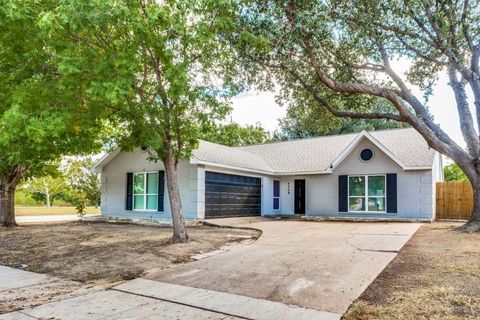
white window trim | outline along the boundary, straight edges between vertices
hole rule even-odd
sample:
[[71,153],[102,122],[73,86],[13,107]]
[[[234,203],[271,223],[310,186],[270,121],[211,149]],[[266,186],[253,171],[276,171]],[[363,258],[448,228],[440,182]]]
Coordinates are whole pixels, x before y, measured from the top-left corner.
[[[386,213],[387,203],[387,190],[386,174],[370,174],[368,175],[348,175],[347,182],[347,193],[348,197],[347,198],[348,202],[347,203],[348,212],[351,213],[375,213],[373,214],[382,213]],[[370,176],[382,176],[384,177],[385,185],[385,189],[384,196],[372,196],[370,197],[368,194],[368,177]],[[365,179],[365,195],[363,196],[350,196],[350,190],[349,185],[350,181],[350,177],[364,177]],[[384,206],[385,210],[383,211],[372,211],[368,210],[368,199],[370,198],[381,198],[383,197],[384,199]],[[350,198],[365,198],[365,210],[361,211],[355,210],[350,210]]]
[[[281,181],[277,179],[274,179],[272,183],[272,210],[276,211],[280,211],[281,205],[280,201],[281,189]],[[279,187],[279,195],[278,197],[274,196],[274,191],[275,189],[274,184],[275,186],[275,181],[278,181]],[[275,199],[278,198],[278,209],[275,209],[274,206],[274,199]]]
[[[144,192],[143,194],[135,194],[133,190],[132,189],[132,208],[133,211],[144,212],[158,212],[158,185],[157,188],[157,193],[149,194],[145,193],[147,192],[147,174],[153,173],[157,174],[157,182],[158,184],[159,175],[157,171],[150,171],[146,172],[134,172],[133,175],[132,188],[133,189],[134,189],[135,179],[135,175],[143,174],[144,176]],[[154,196],[152,195],[157,195],[157,199],[156,208],[154,209],[147,209],[147,196]],[[135,209],[135,196],[137,195],[138,196],[143,195],[144,199],[144,205],[143,209]]]

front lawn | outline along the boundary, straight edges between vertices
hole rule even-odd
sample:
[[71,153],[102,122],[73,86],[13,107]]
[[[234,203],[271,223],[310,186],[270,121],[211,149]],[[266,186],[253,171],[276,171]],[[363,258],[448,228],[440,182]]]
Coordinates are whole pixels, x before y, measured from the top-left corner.
[[480,234],[464,234],[453,229],[460,225],[449,223],[435,223],[424,225],[402,249],[398,255],[367,289],[357,301],[352,304],[343,318],[344,320],[411,319],[479,319],[480,315]]
[[[60,215],[77,214],[75,207],[52,207],[48,208],[44,206],[15,206],[15,212],[16,216],[27,216],[50,215]],[[86,214],[100,214],[100,208],[91,207],[87,207]]]
[[[181,263],[190,261],[193,254],[213,251],[229,243],[259,238],[260,232],[252,230],[242,230],[205,226],[188,227],[188,231],[191,240],[184,244],[170,244],[171,228],[156,226],[146,226],[97,222],[72,222],[74,223],[56,224],[26,225],[13,228],[0,228],[0,265],[19,267],[25,270],[48,274],[85,283],[84,287],[99,286],[107,286],[119,281],[131,279]],[[47,287],[33,293],[28,291],[0,293],[0,313],[47,302],[60,294],[64,294],[79,289],[77,284],[70,287]]]

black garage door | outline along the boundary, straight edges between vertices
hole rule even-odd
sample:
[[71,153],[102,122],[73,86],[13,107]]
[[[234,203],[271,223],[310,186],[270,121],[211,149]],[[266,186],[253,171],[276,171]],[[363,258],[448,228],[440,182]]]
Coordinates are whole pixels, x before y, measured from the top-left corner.
[[261,199],[261,179],[259,178],[212,172],[207,171],[205,181],[206,188],[205,197],[205,218],[221,217],[248,216],[260,215]]

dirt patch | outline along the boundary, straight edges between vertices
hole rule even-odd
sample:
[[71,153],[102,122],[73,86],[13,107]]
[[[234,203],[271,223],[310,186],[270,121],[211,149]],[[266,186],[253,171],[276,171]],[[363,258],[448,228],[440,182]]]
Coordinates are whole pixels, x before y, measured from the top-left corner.
[[402,249],[397,256],[366,290],[357,301],[352,304],[343,318],[347,320],[358,319],[478,319],[480,315],[480,234],[466,234],[454,230],[460,225],[445,222],[423,225],[407,244]]
[[133,279],[150,272],[172,267],[176,264],[190,261],[192,255],[213,251],[233,242],[249,240],[259,237],[259,232],[252,230],[240,230],[206,226],[196,226],[187,228],[191,240],[184,244],[170,244],[171,228],[155,226],[143,226],[128,224],[73,222],[74,223],[27,225],[9,229],[0,228],[0,264],[12,267],[20,267],[24,270],[43,273],[74,281],[54,281],[46,287],[12,292],[0,292],[0,313],[47,302],[53,299],[94,287],[107,287],[120,281]]
[[105,281],[112,282],[134,278],[150,270],[167,268],[178,262],[188,261],[191,255],[218,249],[228,243],[250,239],[258,236],[257,231],[228,229],[209,226],[197,226],[188,228],[190,242],[183,244],[170,244],[171,229],[157,226],[142,226],[130,224],[93,223],[83,222],[76,222],[64,224],[36,225],[22,226],[10,229],[0,229],[0,264],[15,267],[21,265],[26,265],[25,270],[49,274],[81,282],[92,281]]

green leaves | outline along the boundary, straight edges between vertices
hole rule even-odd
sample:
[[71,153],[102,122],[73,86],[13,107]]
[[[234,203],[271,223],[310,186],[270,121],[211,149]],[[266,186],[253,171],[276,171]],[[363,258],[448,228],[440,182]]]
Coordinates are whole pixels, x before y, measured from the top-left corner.
[[468,179],[464,172],[460,168],[455,162],[451,164],[444,167],[444,177],[445,181],[468,181]]
[[[114,110],[109,120],[120,124],[123,131],[118,142],[126,150],[141,146],[150,148],[152,160],[159,160],[165,157],[167,150],[171,149],[177,159],[188,158],[198,142],[199,131],[206,118],[215,119],[224,118],[228,109],[227,98],[235,93],[234,86],[229,85],[234,71],[233,57],[222,34],[232,30],[235,6],[233,1],[141,1],[125,0],[121,1],[94,1],[87,4],[81,1],[65,2],[57,10],[57,16],[67,15],[68,19],[60,19],[58,29],[67,30],[64,36],[74,40],[68,43],[61,57],[61,71],[70,74],[76,74],[83,79],[90,79],[85,88],[87,96],[98,101],[103,101]],[[75,28],[70,28],[73,21]]]
[[221,124],[210,123],[210,124],[204,126],[201,131],[201,139],[228,146],[240,146],[264,143],[269,140],[269,135],[260,124],[254,125],[241,126],[235,123]]
[[101,145],[99,140],[102,130],[100,119],[104,114],[105,106],[94,101],[87,96],[85,88],[90,83],[81,73],[84,67],[81,63],[82,59],[64,52],[72,46],[72,40],[65,36],[64,29],[58,27],[56,21],[58,16],[56,10],[62,5],[54,1],[41,1],[2,0],[0,7],[0,85],[2,89],[0,95],[0,179],[6,178],[14,167],[24,167],[29,169],[28,174],[35,174],[43,170],[47,163],[63,155],[96,152]]

